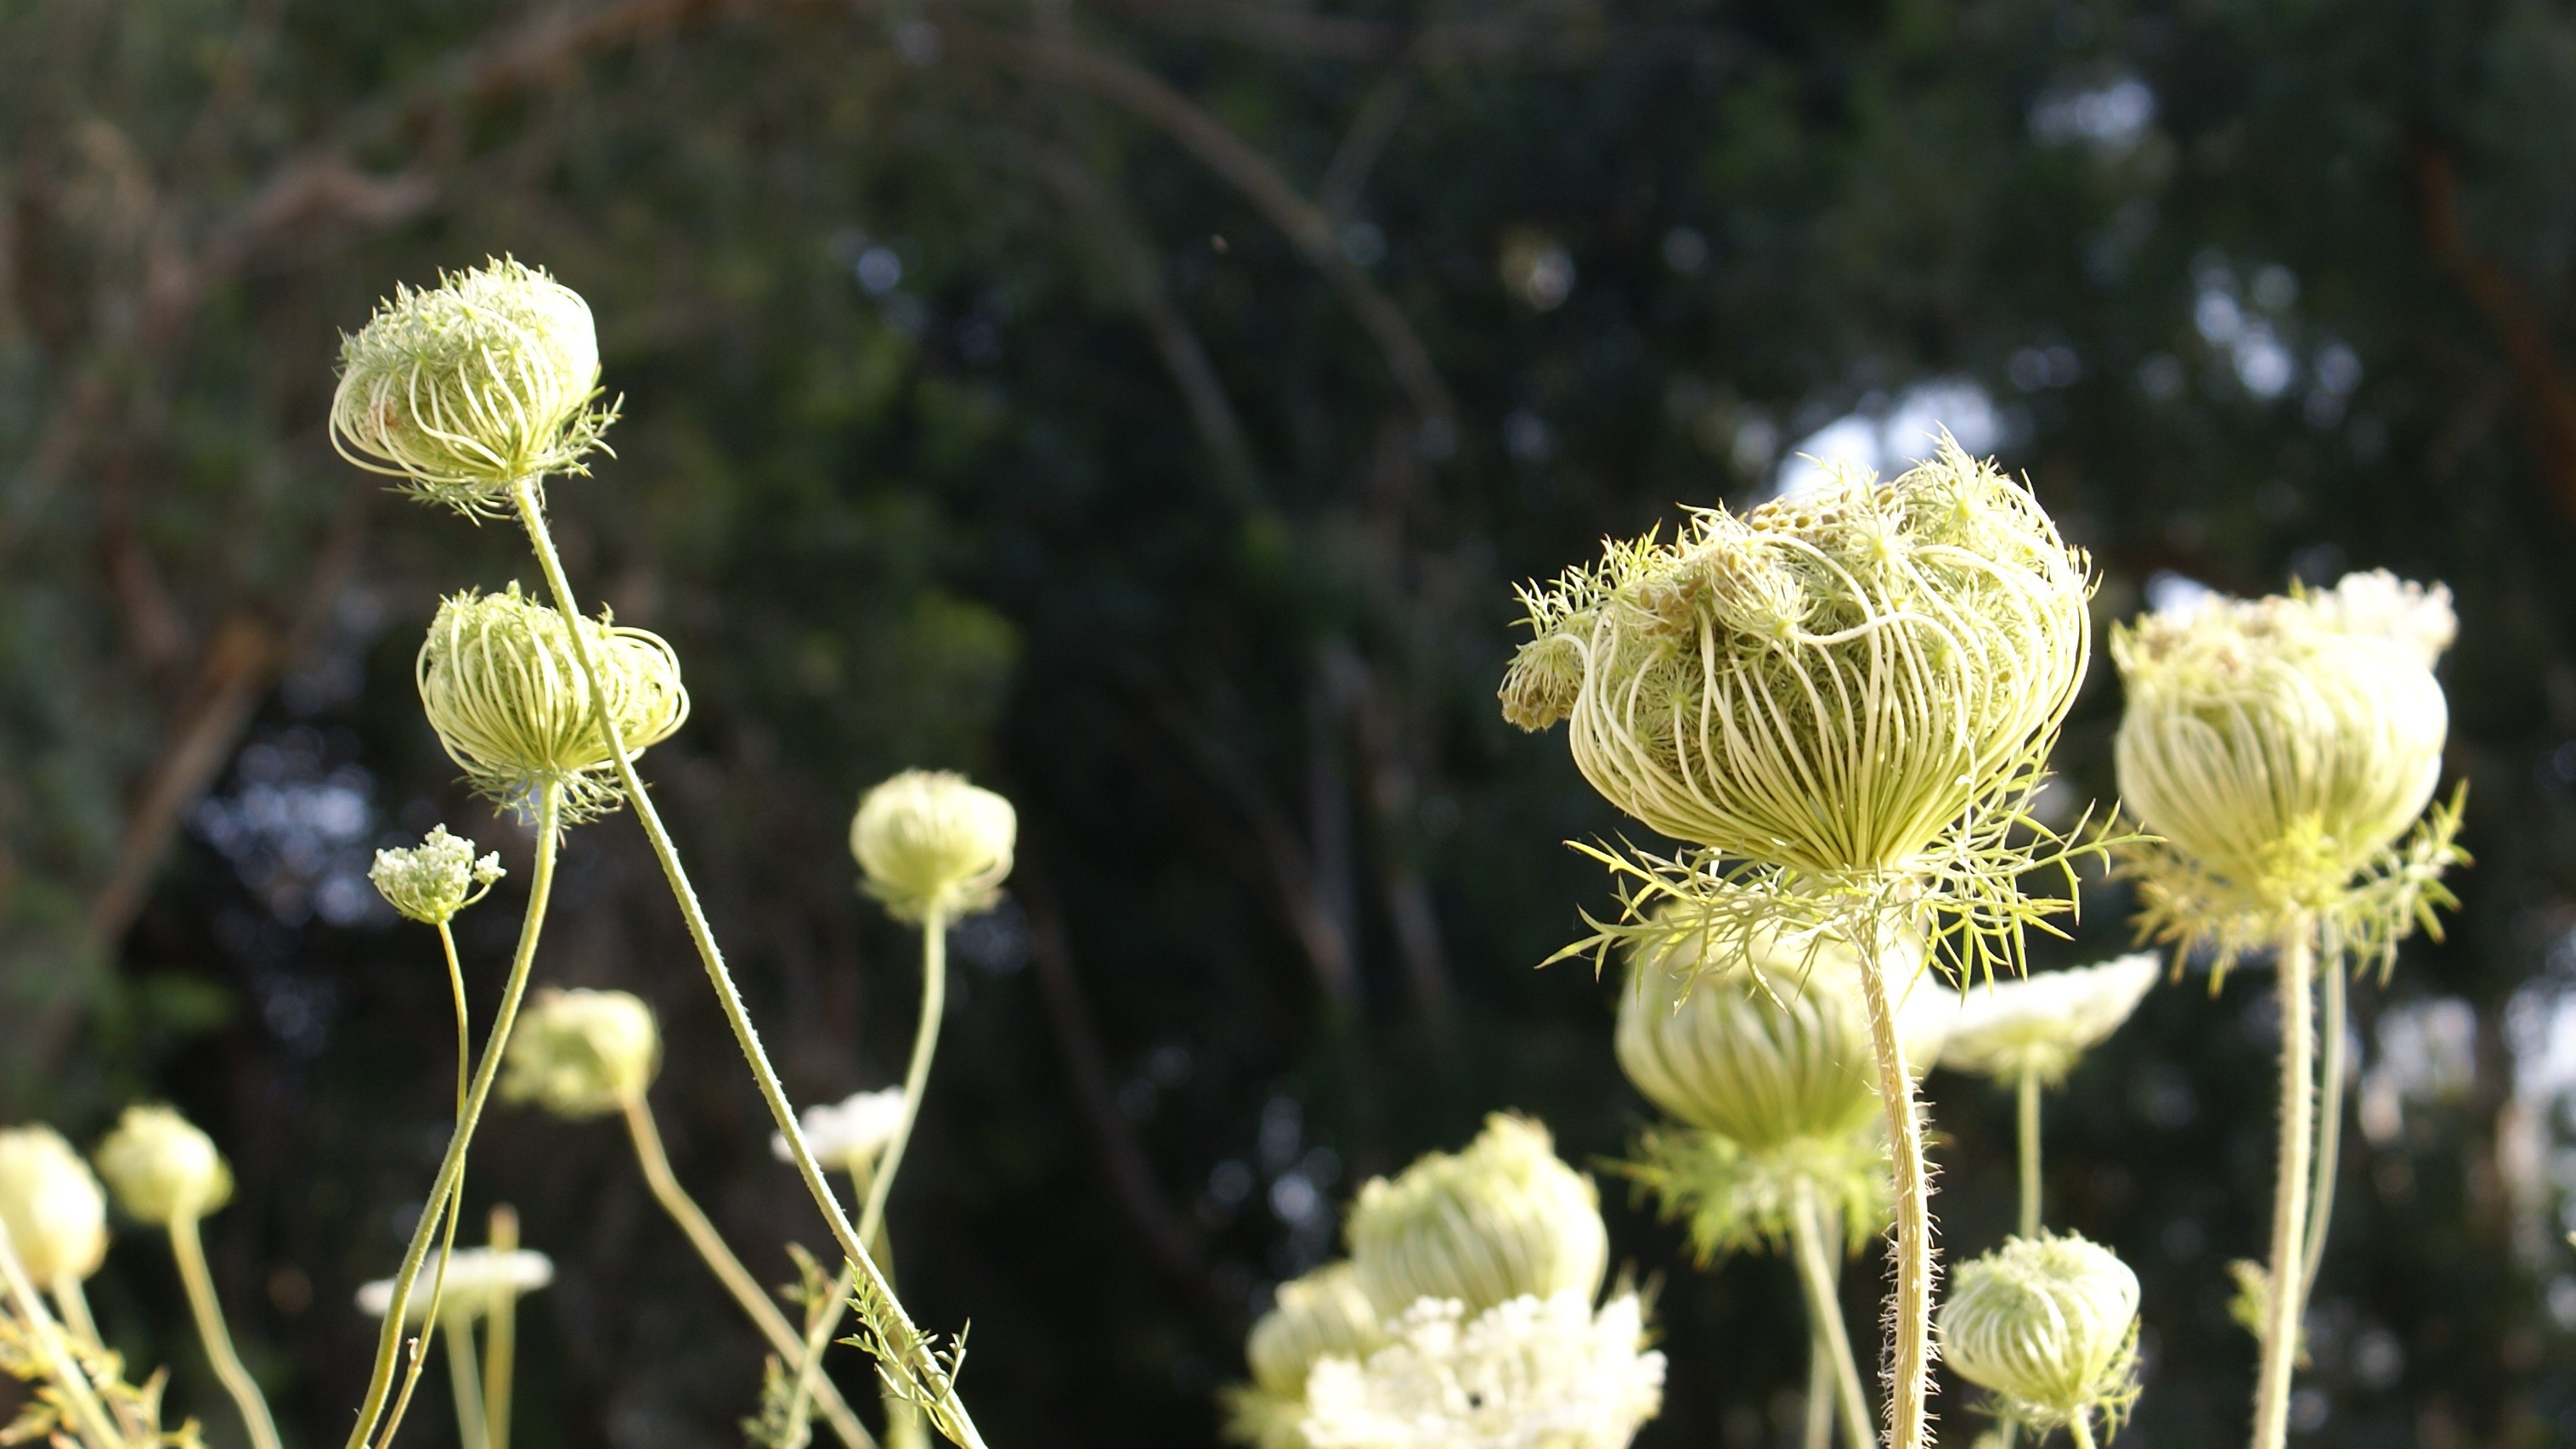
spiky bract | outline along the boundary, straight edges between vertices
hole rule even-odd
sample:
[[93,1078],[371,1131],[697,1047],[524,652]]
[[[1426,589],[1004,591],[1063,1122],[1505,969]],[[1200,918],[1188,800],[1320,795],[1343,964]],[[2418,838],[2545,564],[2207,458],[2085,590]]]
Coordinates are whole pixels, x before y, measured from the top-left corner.
[[2135,1399],[2139,1286],[2134,1273],[2111,1251],[2075,1235],[2042,1234],[2034,1239],[2010,1238],[1998,1249],[1958,1267],[1938,1322],[1944,1358],[1958,1375],[1991,1391],[1997,1416],[2043,1430],[2100,1414],[2115,1425]]
[[1363,1186],[1349,1216],[1349,1237],[1357,1281],[1382,1314],[1393,1315],[1425,1297],[1462,1301],[1472,1315],[1519,1296],[1580,1292],[1587,1301],[1599,1289],[1607,1266],[1608,1242],[1593,1183],[1556,1157],[1546,1127],[1524,1118],[1495,1113],[1477,1139],[1463,1152],[1426,1154],[1393,1180],[1375,1178]]
[[1617,1169],[1656,1199],[1661,1219],[1685,1223],[1695,1259],[1702,1267],[1723,1256],[1752,1251],[1780,1252],[1791,1245],[1803,1193],[1826,1218],[1828,1234],[1839,1225],[1848,1252],[1857,1253],[1892,1222],[1894,1194],[1882,1125],[1869,1121],[1838,1137],[1809,1136],[1751,1150],[1723,1134],[1690,1128],[1650,1128],[1638,1136],[1635,1159]]

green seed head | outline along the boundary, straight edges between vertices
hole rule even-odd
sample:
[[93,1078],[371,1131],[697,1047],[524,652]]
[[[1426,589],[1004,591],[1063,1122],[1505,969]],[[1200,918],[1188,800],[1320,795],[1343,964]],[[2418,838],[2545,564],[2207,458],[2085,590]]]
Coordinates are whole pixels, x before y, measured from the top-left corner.
[[1519,1296],[1579,1292],[1587,1301],[1598,1291],[1606,1268],[1607,1242],[1593,1183],[1555,1157],[1546,1127],[1525,1118],[1496,1113],[1476,1141],[1459,1154],[1426,1154],[1393,1180],[1374,1179],[1362,1187],[1348,1224],[1356,1280],[1382,1316],[1400,1313],[1424,1297],[1462,1302],[1470,1316]]
[[87,1279],[100,1266],[108,1246],[104,1192],[96,1176],[69,1143],[50,1127],[31,1126],[0,1131],[0,1223],[29,1278],[39,1285]]
[[[554,608],[523,598],[515,584],[500,594],[461,593],[443,601],[416,662],[416,678],[427,716],[447,750],[479,792],[498,802],[522,806],[537,789],[559,788],[568,819],[585,818],[615,807],[621,798],[611,750],[597,720],[594,693],[574,651],[564,618]],[[689,713],[689,699],[669,644],[649,632],[576,618],[630,758],[676,732]]]
[[367,470],[400,478],[417,496],[480,517],[507,511],[513,485],[550,474],[587,472],[583,462],[615,415],[614,406],[597,409],[599,362],[595,329],[587,302],[540,270],[506,259],[442,277],[439,287],[417,291],[399,287],[358,334],[344,338],[339,382],[331,409],[332,439],[344,457]]
[[865,889],[901,919],[920,920],[934,912],[948,919],[989,906],[1012,866],[1016,837],[1016,813],[1008,800],[953,773],[909,770],[880,783],[864,795],[852,822],[849,845],[865,876]]
[[1942,1357],[1957,1374],[1993,1392],[2000,1415],[2043,1430],[2100,1412],[2119,1417],[2136,1396],[2136,1332],[2139,1290],[2135,1274],[2110,1251],[2074,1235],[2042,1234],[2038,1239],[2010,1238],[2001,1248],[1959,1267],[1938,1322]]
[[121,1211],[146,1224],[165,1225],[180,1217],[200,1217],[225,1205],[233,1191],[231,1171],[209,1137],[167,1106],[133,1106],[125,1110],[117,1126],[97,1147],[93,1156]]
[[506,1101],[534,1104],[566,1120],[581,1120],[618,1112],[644,1096],[658,1070],[660,1046],[656,1021],[648,1005],[623,991],[579,989],[540,991],[521,1015],[507,1047],[500,1090]]
[[417,847],[378,850],[369,877],[380,893],[403,917],[426,924],[442,925],[475,901],[506,873],[496,852],[476,859],[472,840],[450,835],[443,824],[434,827]]

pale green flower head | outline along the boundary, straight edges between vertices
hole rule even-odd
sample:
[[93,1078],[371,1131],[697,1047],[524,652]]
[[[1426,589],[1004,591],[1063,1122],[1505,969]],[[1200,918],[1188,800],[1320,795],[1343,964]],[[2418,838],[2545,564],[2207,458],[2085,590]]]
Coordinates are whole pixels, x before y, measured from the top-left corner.
[[586,301],[541,271],[505,258],[462,273],[442,273],[439,287],[425,290],[398,288],[358,334],[346,338],[330,417],[333,442],[345,458],[370,471],[401,478],[415,495],[477,517],[508,512],[513,485],[556,473],[585,473],[584,459],[616,416],[614,405],[597,408],[599,361],[594,321]]
[[1475,1314],[1521,1295],[1582,1294],[1587,1302],[1602,1284],[1609,1249],[1593,1183],[1556,1157],[1547,1128],[1527,1118],[1496,1113],[1476,1140],[1461,1153],[1427,1153],[1394,1179],[1375,1178],[1363,1186],[1349,1215],[1348,1234],[1357,1281],[1382,1314],[1394,1314],[1425,1297],[1461,1301]]
[[1942,1067],[2011,1084],[2029,1071],[2051,1086],[2060,1083],[2084,1053],[2125,1023],[2162,972],[2156,953],[2138,952],[2096,965],[2034,974],[1970,986],[1939,1060]]
[[507,1047],[499,1087],[505,1101],[534,1104],[566,1120],[582,1120],[618,1112],[642,1098],[659,1070],[660,1042],[654,1014],[640,998],[620,990],[550,989],[537,993],[520,1016]]
[[222,1207],[231,1197],[233,1183],[230,1168],[209,1137],[170,1108],[154,1104],[127,1107],[115,1129],[94,1149],[94,1160],[121,1210],[134,1219],[151,1225],[166,1225],[179,1217],[201,1217]]
[[[527,1249],[502,1250],[485,1247],[458,1248],[446,1261],[439,1305],[441,1315],[484,1316],[502,1302],[550,1285],[555,1271],[549,1256]],[[425,1323],[430,1310],[432,1285],[439,1282],[442,1254],[432,1249],[426,1258],[405,1308],[407,1323]],[[355,1297],[359,1309],[379,1320],[390,1313],[395,1281],[381,1278],[362,1285]]]
[[472,840],[450,835],[442,823],[432,828],[420,846],[378,850],[369,877],[383,898],[407,919],[430,925],[446,924],[462,909],[480,899],[506,873],[496,852],[476,858]]
[[1306,1416],[1305,1393],[1310,1370],[1328,1355],[1362,1360],[1388,1341],[1378,1311],[1361,1290],[1351,1263],[1334,1262],[1279,1286],[1274,1307],[1257,1321],[1246,1340],[1246,1355],[1254,1380],[1225,1393],[1228,1438],[1261,1449],[1309,1449],[1300,1424]]
[[2331,910],[2348,887],[2421,819],[2439,778],[2448,722],[2445,695],[2430,669],[2421,615],[2395,614],[2399,632],[2354,631],[2357,623],[2390,618],[2360,606],[2387,593],[2373,585],[2359,591],[2247,601],[2213,599],[2183,612],[2150,616],[2113,632],[2112,649],[2129,696],[2115,747],[2123,801],[2210,890],[2231,897],[2237,911],[2258,915]]
[[1306,1389],[1305,1442],[1315,1449],[1623,1449],[1660,1409],[1666,1366],[1663,1354],[1647,1348],[1643,1305],[1635,1293],[1620,1293],[1595,1313],[1587,1293],[1569,1291],[1544,1298],[1524,1295],[1477,1313],[1454,1300],[1424,1299],[1390,1323],[1394,1341],[1366,1357],[1330,1355],[1314,1365]]
[[920,920],[934,913],[949,919],[989,906],[1012,866],[1016,839],[1016,812],[1008,800],[951,772],[908,770],[876,785],[863,796],[850,828],[850,847],[865,876],[865,889],[901,919]]
[[49,1126],[30,1126],[0,1130],[0,1221],[21,1264],[38,1286],[86,1279],[100,1267],[108,1246],[105,1194],[98,1179],[72,1146]]
[[[427,716],[445,748],[480,794],[506,805],[525,806],[533,792],[550,786],[560,790],[566,819],[583,819],[614,808],[622,798],[612,753],[597,718],[595,698],[559,611],[522,596],[515,583],[502,593],[463,592],[443,600],[416,662],[416,680]],[[691,708],[675,654],[664,640],[649,632],[576,617],[630,759],[679,730]]]
[[2010,1238],[1998,1249],[1958,1267],[1937,1323],[1942,1356],[1953,1372],[1993,1393],[1998,1416],[2045,1431],[2100,1412],[2116,1424],[2137,1396],[2136,1343],[2139,1288],[2135,1275],[2115,1254],[2076,1235],[2043,1234],[2036,1239]]

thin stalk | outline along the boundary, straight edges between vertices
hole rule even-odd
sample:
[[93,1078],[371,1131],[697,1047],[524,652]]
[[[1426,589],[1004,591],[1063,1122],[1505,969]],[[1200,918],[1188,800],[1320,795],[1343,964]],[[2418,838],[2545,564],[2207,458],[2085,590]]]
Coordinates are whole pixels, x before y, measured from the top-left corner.
[[76,1276],[66,1273],[56,1277],[48,1289],[66,1325],[75,1335],[92,1347],[103,1346],[80,1281]]
[[[439,1206],[459,1199],[467,1150],[497,1075],[527,985],[551,892],[562,830],[559,786],[545,785],[537,793],[538,830],[529,899],[512,965],[483,1053],[470,1080],[467,1098],[428,1199],[433,1206],[417,1226],[397,1272],[369,1383],[345,1449],[363,1449],[373,1435],[392,1385],[412,1294],[442,1216]],[[416,1352],[413,1363],[416,1371],[422,1358]],[[444,1213],[453,1222],[454,1207]]]
[[468,1004],[457,947],[449,923],[440,920],[436,925],[450,979],[457,1032],[456,1107],[459,1118],[463,1116],[469,1084],[471,1049]]
[[2087,1421],[2088,1415],[2079,1413],[2068,1425],[2076,1449],[2095,1449],[2095,1440]]
[[220,1382],[234,1400],[246,1424],[254,1449],[282,1449],[277,1430],[261,1391],[235,1351],[203,1250],[196,1214],[182,1212],[168,1222],[169,1236],[201,1343]]
[[[483,1375],[489,1449],[508,1449],[515,1369],[515,1290],[505,1285],[497,1289],[487,1309]],[[495,1205],[488,1217],[487,1245],[496,1255],[515,1252],[521,1239],[516,1211],[507,1205]]]
[[1852,933],[1858,944],[1862,983],[1881,1095],[1887,1119],[1895,1192],[1894,1287],[1890,1328],[1892,1337],[1886,1373],[1889,1449],[1926,1449],[1928,1442],[1931,1296],[1934,1258],[1928,1202],[1928,1174],[1912,1080],[1896,1030],[1893,1005],[1883,964],[1884,934],[1879,921],[1864,918]]
[[[789,1401],[788,1413],[791,1424],[801,1428],[805,1421],[810,1390],[820,1377],[819,1364],[848,1304],[855,1279],[853,1270],[845,1259],[827,1293],[808,1316],[797,1383]],[[917,1415],[900,1418],[892,1417],[892,1404],[888,1404],[888,1449],[916,1449],[919,1442]],[[888,1234],[881,1220],[865,1239],[874,1258],[886,1267],[889,1282],[894,1281],[892,1266],[894,1260]],[[871,1170],[862,1163],[850,1169],[855,1198],[863,1202],[870,1196]]]
[[[923,988],[915,1036],[903,1086],[902,1106],[895,1130],[876,1161],[857,1228],[862,1241],[875,1245],[880,1239],[890,1195],[924,1097],[945,1009],[947,913],[933,908],[921,921]],[[902,1397],[889,1391],[881,1395],[889,1445],[896,1449],[916,1449],[923,1441],[916,1408]],[[835,1304],[823,1326],[827,1333],[837,1327],[840,1301],[845,1300],[850,1287],[844,1283],[835,1295]],[[891,1259],[883,1266],[892,1273]]]
[[2320,1026],[2319,1089],[2316,1151],[2304,1248],[2304,1267],[2300,1282],[2301,1310],[2316,1286],[2332,1218],[2339,1165],[2340,1138],[2345,1108],[2347,977],[2339,951],[2330,951],[2321,965],[2322,1022]]
[[[903,1308],[833,1192],[759,1038],[673,842],[623,743],[621,728],[606,703],[597,664],[586,638],[577,628],[567,628],[571,647],[598,704],[594,711],[626,797],[657,858],[733,1034],[792,1159],[844,1256],[857,1267],[872,1301],[885,1305],[890,1341],[907,1374],[921,1373],[929,1361],[929,1344]],[[558,609],[569,618],[580,612],[547,527],[533,478],[517,483],[513,498]],[[981,1436],[951,1386],[938,1405],[961,1449],[986,1449]]]
[[2254,1449],[2285,1449],[2292,1380],[2300,1341],[2304,1233],[2313,1128],[2312,924],[2305,912],[2294,912],[2286,923],[2278,951],[2277,985],[2281,1019],[2279,1154],[2269,1270],[2269,1296],[2258,1371],[2252,1442]]
[[59,1389],[73,1419],[93,1449],[124,1449],[125,1440],[89,1381],[86,1370],[62,1351],[60,1331],[15,1251],[4,1221],[0,1221],[0,1291],[27,1329],[28,1346],[44,1378]]
[[1836,1408],[1830,1350],[1811,1322],[1810,1360],[1804,1406],[1804,1423],[1801,1441],[1802,1449],[1832,1449],[1832,1437]]
[[432,1286],[422,1314],[422,1331],[409,1341],[403,1381],[386,1416],[378,1444],[389,1445],[398,1432],[424,1374],[426,1359],[443,1320],[444,1292],[448,1272],[454,1261],[455,1241],[461,1210],[463,1183],[461,1176],[449,1198],[433,1211],[444,1215],[437,1267],[432,1276]]
[[[1827,1364],[1847,1439],[1852,1449],[1870,1449],[1875,1442],[1874,1429],[1839,1302],[1835,1256],[1830,1256],[1813,1186],[1803,1181],[1797,1185],[1792,1218],[1793,1247],[1809,1312],[1813,1355],[1817,1362]],[[1809,1445],[1817,1445],[1817,1417],[1811,1409],[1809,1417]],[[1815,1392],[1817,1375],[1811,1371],[1811,1393]]]
[[2020,1236],[2026,1240],[2037,1239],[2041,1222],[2041,1147],[2040,1128],[2041,1086],[2036,1068],[2026,1066],[2021,1073],[2017,1085],[2017,1108],[2020,1190]]
[[[797,1362],[804,1343],[780,1309],[731,1250],[713,1224],[676,1179],[648,1105],[640,1098],[627,1102],[623,1116],[641,1168],[651,1192],[785,1365]],[[872,1449],[873,1441],[829,1380],[817,1380],[814,1396],[838,1436],[853,1449]]]
[[489,1421],[474,1363],[474,1348],[470,1313],[452,1308],[443,1319],[459,1439],[464,1449],[491,1449]]

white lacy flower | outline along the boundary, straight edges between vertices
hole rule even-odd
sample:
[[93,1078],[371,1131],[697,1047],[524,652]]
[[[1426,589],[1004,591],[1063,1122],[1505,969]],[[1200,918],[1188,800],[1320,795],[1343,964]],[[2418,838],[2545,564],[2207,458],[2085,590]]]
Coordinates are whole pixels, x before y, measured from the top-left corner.
[[[899,1087],[893,1087],[856,1093],[837,1104],[821,1104],[805,1108],[800,1117],[802,1131],[815,1158],[824,1167],[849,1172],[868,1167],[900,1127],[904,1094]],[[780,1161],[794,1160],[784,1133],[773,1133],[773,1152]]]
[[2458,625],[2449,589],[2438,582],[2429,585],[2402,580],[2385,569],[2345,575],[2333,589],[2297,596],[2316,619],[2345,634],[2382,639],[2405,647],[2429,669],[2456,639]]
[[[443,1287],[442,1315],[455,1311],[480,1315],[503,1293],[514,1296],[548,1286],[555,1271],[548,1255],[528,1249],[503,1251],[486,1248],[458,1249],[448,1264]],[[432,1250],[424,1262],[407,1307],[407,1320],[418,1323],[426,1316],[433,1287],[439,1280],[440,1255]],[[364,1283],[355,1296],[358,1308],[372,1317],[383,1318],[390,1310],[394,1281],[387,1278]]]
[[1595,1314],[1581,1293],[1565,1292],[1546,1299],[1523,1295],[1468,1321],[1455,1300],[1422,1299],[1390,1325],[1396,1339],[1363,1362],[1338,1355],[1320,1359],[1309,1376],[1304,1432],[1312,1449],[1622,1449],[1659,1409],[1666,1365],[1662,1353],[1643,1350],[1643,1308],[1635,1294],[1621,1294]]
[[2061,1079],[2083,1052],[2106,1038],[2128,1019],[2162,971],[2154,952],[2137,952],[2094,966],[2040,973],[1970,987],[1941,1054],[1940,1066],[2010,1082],[2029,1069],[2051,1082]]

